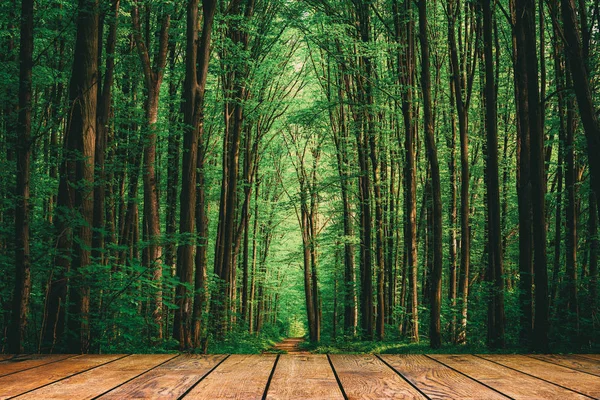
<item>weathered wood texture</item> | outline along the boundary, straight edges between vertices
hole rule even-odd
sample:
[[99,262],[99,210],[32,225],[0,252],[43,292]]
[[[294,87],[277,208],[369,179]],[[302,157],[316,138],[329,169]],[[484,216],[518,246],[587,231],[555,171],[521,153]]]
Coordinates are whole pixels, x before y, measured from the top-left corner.
[[544,361],[550,362],[580,371],[589,373],[595,375],[600,376],[600,362],[587,359],[582,357],[572,356],[544,355],[532,355],[531,357]]
[[23,356],[15,357],[0,363],[0,377],[29,369],[34,368],[47,364],[66,359],[74,355],[25,355]]
[[470,378],[457,372],[446,366],[438,362],[423,355],[383,355],[382,359],[397,371],[407,378],[413,384],[418,387],[431,399],[485,399],[489,400],[496,399],[506,399],[506,397]]
[[194,355],[183,355],[175,358],[130,381],[102,396],[100,398],[104,400],[109,399],[161,399],[159,400],[177,399],[205,376],[223,360],[227,356],[221,355],[202,356]]
[[522,355],[481,355],[480,357],[493,361],[499,364],[530,375],[556,384],[568,389],[596,398],[600,398],[600,377],[568,368],[538,360]]
[[518,373],[514,371],[489,361],[470,355],[431,355],[431,357],[456,370],[512,398],[527,400],[532,398],[532,396],[539,398],[560,400],[565,399],[586,399],[587,397],[556,385],[552,384],[522,373]]
[[261,399],[265,391],[266,386],[274,366],[276,359],[276,355],[231,355],[208,376],[204,379],[185,396],[185,399],[200,399],[204,400],[217,399],[242,399],[246,400],[257,399]]
[[386,355],[273,355],[164,355],[90,355],[18,356],[18,361],[0,360],[0,371],[4,371],[4,376],[0,377],[0,399],[63,399],[68,400],[91,399],[245,399],[462,399],[535,399],[560,400],[600,398],[600,358],[594,355]]
[[267,399],[328,399],[335,400],[344,398],[337,382],[326,355],[282,355],[278,361],[268,392]]
[[331,361],[337,373],[341,383],[349,399],[425,399],[426,397],[412,386],[375,356],[371,355],[331,355]]
[[54,363],[46,364],[36,368],[26,370],[19,373],[0,377],[0,399],[5,399],[31,391],[68,377],[91,369],[118,359],[124,357],[124,355],[90,355],[86,356],[78,356],[66,359],[58,363]]
[[54,383],[19,397],[19,399],[92,399],[116,387],[174,357],[174,355],[131,355],[113,362]]

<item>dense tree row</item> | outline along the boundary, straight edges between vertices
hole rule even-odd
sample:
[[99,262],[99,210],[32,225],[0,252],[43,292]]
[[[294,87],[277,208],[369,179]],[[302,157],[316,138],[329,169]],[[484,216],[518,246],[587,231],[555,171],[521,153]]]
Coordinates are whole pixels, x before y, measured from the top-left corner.
[[545,352],[558,343],[573,349],[598,345],[598,230],[600,183],[600,131],[597,76],[600,50],[600,8],[597,2],[581,0],[417,0],[301,0],[190,0],[186,2],[147,0],[21,0],[0,5],[0,104],[0,269],[7,278],[0,283],[0,342],[3,351],[131,351],[151,348],[212,350],[234,338],[307,333],[312,342],[358,339],[419,342],[424,335],[434,349],[446,344],[486,344],[491,347],[522,346]]

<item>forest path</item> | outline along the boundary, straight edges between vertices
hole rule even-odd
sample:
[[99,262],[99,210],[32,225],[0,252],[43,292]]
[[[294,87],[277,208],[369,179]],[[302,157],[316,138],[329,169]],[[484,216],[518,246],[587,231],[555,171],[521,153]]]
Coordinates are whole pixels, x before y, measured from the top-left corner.
[[299,345],[306,340],[302,337],[297,337],[295,338],[288,338],[277,344],[272,347],[271,350],[281,351],[285,351],[287,354],[304,355],[310,354],[310,352],[302,350]]

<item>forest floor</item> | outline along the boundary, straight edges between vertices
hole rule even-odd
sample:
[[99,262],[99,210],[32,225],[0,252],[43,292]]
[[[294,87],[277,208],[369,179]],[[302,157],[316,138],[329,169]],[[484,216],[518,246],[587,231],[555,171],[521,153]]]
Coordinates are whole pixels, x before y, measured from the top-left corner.
[[310,354],[310,352],[302,349],[300,345],[306,341],[303,337],[297,337],[295,338],[288,338],[278,343],[266,352],[284,353],[288,354],[303,355]]

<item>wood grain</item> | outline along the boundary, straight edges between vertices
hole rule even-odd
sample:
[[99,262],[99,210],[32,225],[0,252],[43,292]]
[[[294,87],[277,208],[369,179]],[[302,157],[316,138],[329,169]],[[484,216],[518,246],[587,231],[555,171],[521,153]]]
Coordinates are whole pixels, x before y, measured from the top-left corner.
[[166,400],[171,399],[177,399],[207,374],[220,362],[227,356],[223,355],[181,355],[136,378],[100,397],[100,399],[106,400],[111,399],[162,399]]
[[276,355],[231,355],[212,372],[205,378],[183,398],[187,400],[196,399],[216,400],[217,399],[242,399],[246,400],[257,399],[261,399],[264,393],[267,383],[276,359]]
[[486,360],[470,355],[431,355],[429,356],[472,378],[489,386],[510,397],[520,400],[528,400],[534,398],[548,400],[556,400],[587,399],[587,397],[569,390],[516,371],[510,369]]
[[424,399],[426,398],[374,355],[331,355],[330,358],[346,394],[349,399]]
[[397,371],[404,376],[431,399],[479,399],[483,400],[502,399],[506,398],[493,390],[423,355],[382,355],[381,357]]
[[18,399],[48,399],[81,400],[94,398],[118,386],[160,364],[176,356],[174,355],[163,354],[161,355],[131,355],[113,362],[88,371],[81,373],[31,392],[18,397]]
[[343,399],[343,396],[330,365],[326,355],[281,355],[274,373],[267,395],[267,399],[329,399],[333,400],[338,399]]
[[549,362],[557,364],[570,368],[595,375],[600,377],[600,361],[593,360],[575,356],[567,355],[531,355],[529,356],[540,360]]
[[123,357],[123,355],[87,355],[85,356],[77,356],[53,363],[44,365],[33,369],[29,369],[18,373],[0,377],[0,399],[4,399],[21,394],[52,383],[62,379]]
[[581,357],[594,360],[596,361],[600,361],[600,355],[596,354],[579,354],[578,357]]
[[517,370],[579,392],[594,397],[600,397],[600,378],[586,373],[577,371],[569,368],[552,364],[525,356],[519,355],[480,355],[480,357],[487,359]]
[[26,355],[15,357],[0,363],[0,377],[3,376],[47,364],[73,357],[74,355],[55,354],[47,355],[34,354],[32,355]]

